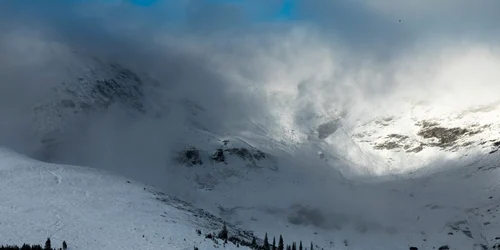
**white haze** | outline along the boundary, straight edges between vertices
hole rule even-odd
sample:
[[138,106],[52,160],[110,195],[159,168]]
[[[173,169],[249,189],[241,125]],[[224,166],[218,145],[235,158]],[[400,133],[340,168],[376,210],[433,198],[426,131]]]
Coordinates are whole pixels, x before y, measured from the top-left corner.
[[[264,23],[255,24],[245,20],[228,25],[202,26],[194,21],[175,28],[165,23],[153,24],[156,19],[126,6],[62,4],[59,8],[48,7],[38,12],[28,7],[8,1],[1,12],[0,39],[0,144],[31,155],[39,146],[39,137],[34,132],[32,105],[54,97],[53,88],[75,76],[71,70],[79,67],[77,55],[96,56],[122,63],[137,72],[143,72],[161,83],[162,88],[154,93],[160,106],[170,112],[168,119],[146,118],[130,121],[118,106],[84,121],[88,129],[85,134],[79,134],[79,126],[67,133],[66,141],[75,142],[64,145],[61,162],[109,168],[129,174],[134,173],[154,179],[164,175],[164,166],[169,159],[164,153],[177,149],[187,117],[182,111],[168,106],[171,100],[194,99],[208,112],[204,125],[219,134],[244,134],[256,125],[264,129],[267,136],[292,143],[305,143],[309,132],[326,121],[343,117],[343,128],[347,133],[359,121],[397,111],[405,107],[404,103],[425,101],[438,108],[433,111],[435,116],[498,101],[500,88],[500,61],[499,46],[490,40],[481,40],[482,36],[467,36],[466,32],[448,36],[422,32],[422,27],[414,28],[418,21],[414,16],[400,23],[393,19],[395,11],[383,7],[359,4],[363,11],[385,22],[393,21],[395,33],[387,34],[380,47],[363,48],[371,39],[357,34],[350,37],[349,26],[329,30],[326,14],[316,22]],[[352,166],[350,171],[360,175],[386,175],[402,172],[397,169],[374,169]],[[320,1],[310,1],[308,12],[331,6]],[[410,42],[401,37],[407,33],[420,38]],[[398,49],[388,53],[392,45]],[[397,10],[406,15],[408,11]]]

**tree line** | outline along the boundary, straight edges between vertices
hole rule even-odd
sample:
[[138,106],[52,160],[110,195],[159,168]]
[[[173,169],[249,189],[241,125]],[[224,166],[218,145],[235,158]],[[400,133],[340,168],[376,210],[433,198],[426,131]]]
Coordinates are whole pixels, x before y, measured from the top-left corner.
[[0,250],[66,250],[68,247],[66,241],[63,241],[62,246],[59,248],[53,248],[52,245],[50,238],[48,238],[45,243],[44,247],[41,246],[43,245],[34,245],[26,244],[26,243],[21,246],[13,245],[2,245],[0,246]]
[[[210,233],[205,236],[205,238],[212,239],[215,243],[219,243],[215,240],[219,239],[223,241],[224,245],[230,242],[238,247],[243,246],[256,250],[315,250],[314,244],[311,242],[309,246],[303,245],[302,241],[296,242],[294,241],[286,245],[282,235],[279,236],[278,242],[276,242],[276,238],[274,236],[272,242],[269,241],[268,234],[266,233],[262,244],[258,244],[256,239],[257,238],[253,237],[251,242],[239,238],[234,236],[230,236],[226,224],[224,224],[222,230],[217,234],[212,234]],[[201,234],[201,230],[197,230],[198,234]],[[199,250],[196,246],[194,250]]]

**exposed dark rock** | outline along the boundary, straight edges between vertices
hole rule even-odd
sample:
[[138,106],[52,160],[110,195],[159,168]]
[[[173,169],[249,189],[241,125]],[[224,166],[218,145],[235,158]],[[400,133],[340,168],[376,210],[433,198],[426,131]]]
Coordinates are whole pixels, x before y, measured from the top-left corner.
[[259,150],[255,150],[254,154],[253,152],[253,157],[257,160],[261,160],[266,158],[266,154],[263,152]]
[[259,161],[267,158],[267,155],[263,152],[257,149],[237,148],[227,148],[229,149],[224,149],[223,151],[228,153],[231,155],[235,155],[244,160],[250,162],[252,166],[257,167],[257,161]]
[[386,149],[389,150],[399,148],[401,148],[401,145],[396,142],[392,141],[388,141],[383,143],[375,145],[375,147],[374,148],[378,150]]
[[473,239],[473,238],[472,234],[470,230],[462,230],[462,234],[463,233],[468,237],[472,239]]
[[338,128],[338,126],[337,122],[333,121],[332,121],[325,123],[318,126],[317,130],[319,139],[325,139],[330,135],[334,133]]
[[[406,151],[404,152],[412,152],[416,153],[422,151],[424,145],[421,143],[419,144],[413,140],[410,139],[409,136],[398,134],[390,134],[385,137],[385,141],[377,144],[373,147],[378,150],[385,150],[402,149]],[[418,146],[414,145],[418,144]]]
[[425,139],[429,139],[433,138],[438,140],[438,142],[430,143],[430,145],[443,148],[454,146],[457,140],[458,140],[464,136],[469,136],[480,132],[480,130],[475,131],[465,128],[456,127],[450,128],[440,127],[438,123],[425,121],[419,124],[421,126],[421,130],[416,134]]
[[408,139],[409,137],[405,135],[395,134],[390,134],[386,136],[388,137],[386,138],[393,138],[403,140]]
[[449,250],[450,249],[448,245],[446,245],[439,247],[438,250]]
[[201,165],[203,164],[202,159],[201,159],[199,150],[194,147],[191,146],[184,150],[185,151],[180,152],[177,158],[178,162],[185,164],[188,166]]
[[229,149],[228,149],[223,150],[227,152],[231,155],[235,155],[245,160],[253,158],[251,153],[248,149],[244,148],[231,148]]
[[413,153],[417,153],[423,150],[424,148],[424,144],[420,144],[419,146],[413,148],[406,151],[406,152]]
[[416,247],[410,247],[409,250],[418,250],[418,248]]
[[213,161],[220,163],[223,162],[225,163],[225,157],[223,149],[217,149],[211,157]]

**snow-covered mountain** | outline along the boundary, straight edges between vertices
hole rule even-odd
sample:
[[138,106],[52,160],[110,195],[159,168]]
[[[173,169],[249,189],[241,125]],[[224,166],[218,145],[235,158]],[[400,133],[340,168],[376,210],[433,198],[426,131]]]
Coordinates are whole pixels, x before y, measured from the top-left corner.
[[[1,188],[2,203],[0,207],[2,244],[38,243],[48,237],[54,242],[68,241],[70,249],[195,249],[212,249],[218,247],[229,249],[237,249],[236,245],[231,243],[223,244],[204,237],[208,234],[220,232],[224,224],[223,220],[176,198],[170,197],[150,186],[145,185],[95,169],[64,165],[49,164],[37,161],[18,154],[3,147],[0,151],[0,173],[2,177]],[[252,241],[253,234],[228,225],[229,235],[248,242]]]
[[[492,249],[500,243],[496,234],[499,223],[496,214],[500,201],[496,196],[498,185],[498,101],[493,98],[464,102],[448,108],[453,99],[430,97],[412,90],[413,99],[400,98],[397,91],[379,99],[362,99],[351,91],[357,86],[348,79],[328,88],[332,74],[325,69],[336,66],[329,60],[321,60],[324,51],[298,53],[292,69],[276,67],[282,61],[258,60],[249,56],[248,63],[271,75],[254,77],[252,69],[223,64],[231,73],[221,76],[220,67],[227,59],[224,54],[211,55],[210,59],[196,57],[197,53],[203,55],[203,48],[193,52],[194,61],[207,60],[213,68],[182,67],[179,61],[153,69],[119,57],[90,55],[75,52],[59,44],[51,44],[44,52],[53,53],[51,68],[38,71],[34,82],[50,80],[50,87],[35,98],[12,101],[12,106],[2,105],[1,143],[31,158],[60,165],[46,164],[2,150],[3,195],[10,200],[3,210],[11,229],[7,243],[38,242],[48,236],[67,241],[81,248],[110,246],[109,239],[124,246],[171,247],[210,249],[212,242],[196,237],[194,229],[213,230],[221,225],[222,220],[260,235],[283,236],[287,239],[310,241],[325,249],[446,249]],[[184,200],[221,218],[195,216],[197,210],[178,200]],[[445,97],[466,97],[470,89],[449,92]],[[23,224],[26,216],[46,220],[45,224]],[[29,225],[35,228],[29,239],[21,236]],[[163,195],[137,182],[145,182],[168,195]],[[195,242],[179,240],[178,235],[196,238]],[[87,166],[109,171],[104,172],[67,165]],[[312,64],[310,72],[300,67],[301,63]],[[24,90],[11,88],[12,95]],[[445,93],[446,85],[436,92]],[[111,176],[110,172],[127,178]],[[486,82],[497,77],[494,73]]]

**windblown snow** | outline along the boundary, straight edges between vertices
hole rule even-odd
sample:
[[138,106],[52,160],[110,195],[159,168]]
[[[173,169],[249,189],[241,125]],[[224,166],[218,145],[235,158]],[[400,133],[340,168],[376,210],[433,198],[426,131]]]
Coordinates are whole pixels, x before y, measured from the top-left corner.
[[55,242],[66,240],[72,249],[201,249],[225,248],[196,234],[196,228],[204,233],[219,230],[224,220],[230,224],[231,232],[251,236],[245,230],[253,231],[258,238],[284,236],[285,242],[302,241],[307,247],[311,241],[319,248],[341,250],[384,250],[433,249],[482,250],[499,248],[500,115],[499,52],[487,46],[419,49],[386,62],[351,55],[321,39],[315,32],[298,28],[284,34],[250,38],[219,39],[205,36],[198,44],[193,37],[158,35],[151,37],[151,50],[109,46],[102,50],[46,38],[49,34],[20,27],[1,36],[0,136],[0,179],[0,244],[38,243],[49,237]]

